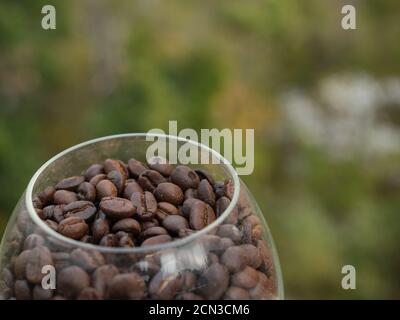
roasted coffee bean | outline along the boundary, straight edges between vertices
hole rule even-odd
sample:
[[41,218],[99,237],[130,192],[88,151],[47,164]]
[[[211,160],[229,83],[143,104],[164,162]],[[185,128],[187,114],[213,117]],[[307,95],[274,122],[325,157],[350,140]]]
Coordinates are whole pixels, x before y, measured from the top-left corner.
[[248,217],[252,215],[252,209],[248,207],[244,207],[246,208],[241,208],[238,214],[238,221],[241,222],[247,218]]
[[69,266],[58,272],[57,277],[57,291],[63,294],[67,298],[72,298],[78,296],[82,290],[90,286],[90,278],[88,274],[81,268],[77,266]]
[[24,244],[24,250],[34,249],[35,247],[39,246],[43,246],[45,243],[45,241],[43,237],[37,234],[31,234],[25,239]]
[[142,222],[142,226],[141,224],[142,230],[146,230],[152,227],[154,227],[159,226],[159,222],[155,219],[153,219],[151,220]]
[[53,196],[56,190],[54,187],[50,186],[48,187],[46,187],[43,191],[38,194],[38,198],[39,198],[43,205],[46,205],[52,202],[53,200]]
[[89,273],[93,271],[100,266],[105,264],[105,260],[103,256],[100,252],[93,250],[85,250],[78,248],[72,251],[70,255],[70,258],[73,263],[74,264],[80,267]]
[[138,181],[139,185],[145,190],[148,191],[153,192],[160,183],[166,182],[166,180],[158,171],[152,170],[147,170],[143,172],[139,175]]
[[43,220],[50,219],[52,219],[53,218],[54,208],[56,206],[52,205],[47,205],[49,206],[44,207],[42,211],[42,216],[39,217]]
[[118,274],[119,274],[119,271],[117,267],[113,265],[104,265],[96,269],[92,276],[92,280],[93,286],[102,297],[107,297],[108,295],[108,289],[112,279]]
[[53,230],[56,231],[58,231],[59,227],[59,224],[56,222],[52,220],[48,219],[45,222],[45,224]]
[[225,293],[224,298],[224,300],[248,300],[250,299],[249,292],[246,290],[245,289],[233,286],[230,286]]
[[142,242],[141,246],[143,247],[145,246],[156,245],[168,242],[169,242],[173,239],[168,235],[159,235],[157,236],[151,237]]
[[116,187],[118,192],[118,194],[122,194],[123,190],[125,186],[126,178],[120,171],[112,170],[114,171],[110,171],[107,175],[107,179],[113,183]]
[[216,199],[214,191],[208,180],[204,179],[202,180],[201,180],[198,186],[197,194],[199,199],[205,202],[211,206],[212,208],[215,204],[215,199]]
[[105,179],[106,180],[101,180],[96,186],[97,199],[100,200],[102,200],[102,198],[109,197],[116,197],[118,194],[118,190],[116,186],[109,180]]
[[77,298],[77,300],[101,300],[102,298],[98,291],[95,289],[90,287],[88,288],[83,289]]
[[248,263],[246,254],[243,248],[239,246],[233,246],[226,249],[221,258],[221,262],[227,267],[230,272],[238,272],[242,270],[246,265]]
[[62,220],[58,226],[58,232],[65,236],[76,240],[81,238],[88,233],[88,226],[83,219],[73,217],[72,217]]
[[155,299],[166,300],[170,300],[174,298],[182,286],[182,281],[181,277],[173,274],[169,275],[164,273],[160,271],[154,276],[150,282],[149,287],[149,292],[152,298]]
[[163,182],[165,183],[160,183],[156,188],[154,192],[155,198],[156,196],[157,201],[162,202],[168,202],[174,205],[178,205],[182,204],[184,198],[182,190],[176,185],[172,183],[168,182]]
[[264,273],[260,272],[258,272],[259,277],[259,281],[255,287],[249,290],[251,300],[252,299],[259,300],[272,299],[276,299],[276,298],[273,293],[276,290],[274,281],[273,279],[269,279]]
[[224,183],[223,181],[217,181],[213,186],[215,193],[217,199],[221,197],[225,196],[225,192]]
[[117,246],[118,242],[118,240],[115,235],[116,234],[107,234],[100,240],[99,245],[102,246],[109,247],[113,247]]
[[130,173],[133,178],[138,178],[146,169],[147,171],[147,167],[142,163],[141,162],[134,159],[130,159],[128,162],[128,168]]
[[40,219],[44,220],[46,218],[44,212],[43,214],[43,209],[35,209],[36,214],[38,215]]
[[179,231],[182,230],[186,229],[190,226],[189,225],[188,221],[183,217],[178,215],[171,215],[167,217],[166,217],[162,222],[163,227],[168,230],[171,234],[178,235]]
[[[61,204],[62,205],[57,205],[53,207],[53,212],[51,217],[48,217],[58,223],[60,223],[65,218],[64,215],[64,209],[65,205]],[[73,203],[72,201],[71,203]]]
[[184,193],[184,200],[191,199],[189,198],[193,198],[197,199],[198,197],[197,193],[197,189],[195,189],[189,188],[191,189],[187,189]]
[[181,212],[184,217],[189,218],[190,216],[190,212],[195,202],[200,202],[202,201],[194,198],[190,198],[185,200],[181,208]]
[[99,174],[95,176],[91,179],[90,179],[89,183],[96,187],[99,182],[106,179],[107,178],[106,174]]
[[109,290],[109,294],[112,299],[140,299],[144,297],[146,293],[146,286],[144,281],[142,277],[138,274],[134,272],[130,272],[132,273],[120,274],[114,276],[110,283]]
[[81,219],[86,221],[86,222],[92,219],[95,215],[97,211],[96,207],[93,203],[89,201],[85,201],[81,200],[82,201],[76,201],[64,206],[63,211],[65,219],[66,218],[73,217]]
[[49,289],[45,289],[40,285],[35,285],[33,289],[33,299],[36,300],[49,300],[52,298],[53,294],[53,290]]
[[14,265],[14,274],[17,279],[21,279],[25,278],[25,273],[27,264],[30,259],[31,261],[32,251],[33,250],[24,250],[19,254],[15,260]]
[[70,254],[66,252],[51,252],[54,266],[57,269],[55,270],[60,270],[71,265],[70,258]]
[[29,285],[27,281],[25,280],[17,280],[15,283],[14,288],[14,292],[16,299],[21,300],[30,300],[31,298],[31,293]]
[[247,265],[244,269],[232,275],[231,280],[231,284],[235,286],[247,289],[251,289],[257,285],[259,279],[259,275],[257,270],[248,266]]
[[229,273],[227,268],[223,265],[219,263],[215,263],[208,267],[201,275],[199,279],[197,284],[198,290],[202,295],[207,297],[207,299],[220,299],[226,290],[229,284]]
[[231,201],[227,197],[223,196],[216,201],[216,212],[217,216],[219,216],[226,210],[229,205]]
[[131,199],[132,202],[134,207],[135,207],[137,216],[141,221],[150,220],[153,218],[157,210],[157,202],[155,198],[151,192],[145,191],[144,193],[136,192],[133,193]]
[[84,182],[78,187],[77,192],[77,196],[79,200],[85,200],[93,202],[96,200],[96,189],[93,185],[88,182]]
[[84,236],[80,239],[78,240],[85,243],[93,243],[93,236],[90,235],[86,235]]
[[94,243],[99,243],[99,242],[105,235],[109,233],[110,229],[109,225],[109,221],[106,219],[101,219],[99,218],[95,220],[92,226],[92,230],[93,238]]
[[32,249],[30,257],[27,262],[26,266],[25,275],[27,280],[31,283],[36,284],[40,284],[44,275],[42,272],[42,268],[47,265],[53,265],[53,262],[51,254],[48,248],[43,246],[39,246]]
[[33,205],[35,209],[41,209],[43,208],[43,204],[41,200],[40,201],[39,197],[34,197],[32,200]]
[[181,188],[184,191],[190,188],[197,188],[198,184],[199,184],[200,180],[196,172],[187,166],[182,165],[178,165],[172,172],[170,178],[171,182],[175,184]]
[[224,195],[230,199],[231,200],[232,200],[234,192],[234,184],[232,180],[230,179],[228,179],[224,181]]
[[104,163],[104,170],[107,175],[110,172],[115,170],[118,171],[123,175],[125,175],[124,176],[126,180],[129,176],[128,170],[126,166],[122,161],[118,160],[111,159],[107,159]]
[[232,224],[225,224],[218,227],[217,235],[223,238],[225,237],[228,238],[232,239],[233,242],[238,243],[241,241],[242,235],[241,231],[234,225]]
[[136,211],[135,207],[133,206],[132,202],[126,199],[117,197],[106,197],[101,200],[100,204],[100,208],[109,218],[118,220],[120,219],[132,217]]
[[212,185],[215,183],[213,178],[210,173],[203,169],[196,169],[194,170],[198,176],[200,180],[205,179]]
[[118,247],[123,247],[128,248],[136,246],[132,238],[127,234],[118,238]]
[[215,221],[216,218],[213,209],[207,204],[201,201],[197,201],[192,204],[190,211],[189,218],[191,228],[196,230],[200,230]]
[[76,191],[80,184],[84,182],[85,180],[83,176],[74,176],[72,177],[66,178],[57,183],[55,187],[56,190],[61,190]]
[[246,259],[248,262],[249,266],[253,267],[255,269],[259,268],[262,262],[262,256],[259,248],[255,247],[254,245],[248,244],[244,244],[240,246],[244,249],[247,257]]
[[141,238],[145,239],[161,235],[168,235],[168,231],[165,228],[156,226],[154,227],[152,227],[145,230],[140,234]]
[[182,290],[189,291],[190,291],[194,290],[196,286],[197,278],[195,274],[191,271],[187,270],[183,272],[181,277],[182,281]]
[[159,157],[153,157],[149,159],[148,164],[149,168],[153,170],[157,171],[163,175],[163,176],[168,177],[170,176],[173,170],[173,166],[170,164],[168,162],[165,158],[161,157],[157,156]]
[[262,233],[262,228],[261,223],[258,217],[254,215],[250,215],[242,221],[241,230],[243,234],[243,242],[247,243],[251,243],[261,239]]
[[87,169],[84,176],[86,181],[90,181],[93,177],[97,175],[105,173],[104,172],[104,166],[100,164],[93,164]]
[[139,234],[141,231],[141,227],[139,223],[139,222],[134,219],[130,218],[126,218],[120,220],[114,224],[112,228],[112,232],[115,233],[119,231],[123,231],[135,235]]
[[167,216],[171,215],[175,215],[179,214],[179,212],[178,208],[171,204],[167,202],[159,202],[157,206],[158,206],[156,214],[156,218],[160,221],[163,221]]
[[189,228],[183,228],[185,229],[180,229],[178,232],[178,236],[179,238],[183,238],[191,235],[195,233],[196,231]]
[[54,203],[57,204],[68,204],[70,203],[78,200],[76,193],[71,191],[63,190],[59,190],[55,192],[53,197],[54,199]]
[[130,199],[131,199],[133,193],[136,192],[143,193],[143,190],[141,186],[134,180],[127,180],[127,181],[124,188],[123,194],[123,198]]

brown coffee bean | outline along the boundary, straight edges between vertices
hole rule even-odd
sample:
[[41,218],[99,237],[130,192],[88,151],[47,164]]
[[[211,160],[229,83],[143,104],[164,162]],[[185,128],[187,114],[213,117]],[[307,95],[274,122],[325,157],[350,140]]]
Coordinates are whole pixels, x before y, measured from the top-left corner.
[[189,218],[191,228],[196,230],[200,230],[215,221],[216,218],[213,209],[207,204],[201,201],[197,201],[192,204],[190,211]]
[[[65,205],[63,204],[59,205],[57,205],[53,207],[53,212],[51,217],[48,218],[50,218],[56,222],[59,223],[65,218],[64,215],[64,209]],[[73,203],[72,201],[71,203]]]
[[196,286],[197,278],[195,274],[191,271],[187,270],[182,273],[182,290],[189,291],[190,291],[194,290]]
[[102,298],[98,291],[95,289],[90,287],[82,290],[77,298],[77,300],[101,300]]
[[198,197],[197,193],[197,189],[194,189],[191,188],[187,189],[184,193],[184,200],[191,199],[189,198],[193,198],[197,199]]
[[191,235],[195,233],[196,231],[189,228],[183,228],[185,229],[180,229],[178,232],[178,236],[179,238],[183,238]]
[[155,170],[162,174],[163,176],[168,177],[170,176],[173,170],[173,166],[170,164],[168,162],[165,158],[157,156],[158,157],[153,157],[148,160],[148,165],[150,169]]
[[173,239],[168,235],[159,235],[157,236],[151,237],[142,242],[141,246],[143,247],[145,246],[156,245],[168,242],[169,242]]
[[155,219],[153,219],[151,220],[142,222],[141,228],[142,226],[142,230],[146,230],[153,227],[159,226],[159,222]]
[[115,234],[107,234],[100,240],[99,244],[100,246],[111,247],[116,247],[118,243],[118,239],[116,238]]
[[264,273],[260,272],[258,272],[259,277],[259,281],[255,287],[249,290],[250,298],[256,300],[265,300],[276,299],[276,296],[273,294],[276,290],[276,285],[274,279],[270,278],[267,277]]
[[141,227],[139,223],[139,222],[134,219],[130,218],[126,218],[120,220],[114,224],[112,228],[112,232],[115,233],[119,231],[123,231],[135,235],[139,234],[141,231]]
[[181,208],[181,212],[184,217],[189,218],[190,216],[190,212],[194,204],[194,203],[198,202],[202,202],[202,201],[195,198],[190,198],[185,200]]
[[224,181],[224,195],[230,199],[231,200],[232,200],[234,192],[234,184],[232,180],[230,179],[228,179]]
[[138,178],[147,168],[144,164],[139,161],[134,159],[130,159],[128,162],[128,168],[130,173],[133,178]]
[[69,204],[64,206],[63,209],[64,217],[66,218],[73,217],[81,219],[86,221],[90,221],[95,215],[97,211],[96,207],[95,206],[92,202],[80,200],[80,201],[73,202]]
[[84,236],[80,239],[79,240],[80,242],[89,243],[93,243],[93,236],[90,235],[86,235]]
[[81,268],[77,266],[69,266],[58,272],[57,277],[57,291],[63,294],[67,298],[73,298],[78,296],[82,290],[90,286],[90,278],[88,274]]
[[74,176],[72,177],[66,178],[62,180],[58,183],[55,185],[56,190],[61,190],[76,191],[78,187],[81,183],[85,181],[84,177],[82,176]]
[[217,230],[217,235],[221,237],[221,238],[225,238],[224,237],[232,239],[233,242],[238,243],[241,241],[242,235],[241,231],[234,225],[232,224],[226,224],[219,226]]
[[262,257],[260,251],[260,249],[251,244],[244,244],[240,246],[244,249],[247,257],[246,259],[248,262],[249,266],[250,266],[255,269],[258,269],[260,266],[262,262]]
[[44,239],[41,235],[35,234],[30,234],[24,241],[24,250],[34,249],[34,248],[38,246],[42,246],[45,244],[45,240]]
[[100,204],[100,208],[109,218],[118,220],[120,219],[132,217],[136,211],[136,210],[131,201],[123,198],[113,197],[106,197],[101,200]]
[[215,193],[217,199],[221,197],[225,196],[225,192],[224,183],[223,181],[218,181],[213,184],[214,189]]
[[59,224],[58,228],[58,232],[67,237],[77,240],[81,238],[88,233],[88,226],[83,219],[78,218],[74,217],[70,217],[70,218],[65,219]]
[[157,210],[157,202],[155,198],[151,192],[145,191],[144,193],[134,192],[132,195],[131,200],[136,211],[137,216],[141,221],[150,220],[153,218]]
[[120,230],[117,234],[118,243],[118,247],[123,247],[128,248],[136,246],[133,240],[129,234],[125,233],[125,235],[119,236],[118,237],[118,233],[122,233],[121,232]]
[[58,223],[52,220],[48,219],[45,222],[45,224],[53,230],[56,231],[58,231],[59,225]]
[[21,279],[25,278],[25,274],[26,268],[28,262],[31,258],[32,252],[32,250],[24,250],[19,254],[15,260],[14,265],[14,274],[17,279]]
[[182,204],[184,198],[182,190],[176,185],[172,183],[168,182],[163,182],[165,183],[160,183],[156,188],[154,192],[155,198],[156,196],[157,201],[162,202],[168,202],[174,205],[178,205]]
[[159,202],[157,205],[158,209],[157,207],[156,217],[159,221],[163,221],[167,216],[171,215],[175,215],[179,214],[179,212],[178,208],[171,204],[167,202]]
[[227,197],[223,196],[216,201],[216,210],[217,216],[219,216],[226,210],[229,205],[231,201]]
[[43,208],[43,204],[41,200],[40,201],[39,197],[34,197],[32,200],[33,205],[35,209],[41,209]]
[[87,182],[84,182],[78,187],[77,192],[77,196],[79,200],[85,200],[93,202],[96,200],[96,189],[91,183]]
[[231,284],[235,286],[247,289],[251,289],[257,285],[259,279],[259,275],[257,270],[252,268],[248,266],[247,265],[244,269],[232,275],[231,280]]
[[54,194],[53,199],[54,197],[54,203],[57,204],[68,204],[70,203],[78,200],[76,193],[71,191],[63,190],[57,190]]
[[246,254],[243,248],[239,246],[233,246],[226,249],[221,258],[221,262],[227,267],[230,272],[238,272],[242,270],[246,265],[248,263]]
[[29,285],[27,281],[23,280],[18,280],[15,282],[14,289],[14,293],[17,300],[30,300],[31,298],[31,293]]
[[149,292],[152,298],[155,299],[166,300],[170,300],[174,298],[182,286],[182,280],[180,276],[172,275],[165,275],[165,273],[160,271],[154,276],[150,282],[149,287]]
[[115,170],[118,171],[127,179],[129,176],[128,170],[126,166],[122,161],[118,160],[111,159],[107,159],[104,163],[104,170],[107,175],[110,172]]
[[53,294],[53,290],[49,289],[45,289],[40,285],[35,285],[33,289],[33,293],[32,295],[34,300],[49,300],[52,298]]
[[101,181],[106,179],[107,178],[106,174],[99,174],[95,176],[91,179],[90,179],[89,183],[96,187],[97,184]]
[[214,185],[214,180],[210,173],[203,169],[196,169],[194,170],[198,176],[200,180],[206,179],[211,185]]
[[56,206],[52,205],[47,205],[49,206],[44,207],[42,211],[42,216],[39,217],[43,220],[50,219],[52,219],[53,218],[54,208]]
[[102,180],[96,185],[97,199],[101,201],[103,199],[101,198],[110,197],[115,197],[118,195],[118,191],[116,186],[109,180],[105,180]]
[[107,175],[107,179],[113,183],[116,187],[118,192],[118,194],[122,194],[123,191],[125,186],[126,178],[120,171],[112,170],[114,171],[110,171]]
[[198,290],[201,294],[209,299],[220,299],[226,290],[229,284],[229,273],[227,268],[221,264],[215,263],[206,269],[201,275],[197,283]]
[[124,188],[123,194],[123,198],[130,199],[131,199],[133,193],[136,192],[143,193],[143,190],[141,186],[134,180],[127,180],[127,181]]
[[248,300],[250,299],[249,292],[246,290],[245,289],[233,286],[230,286],[225,293],[224,298],[224,300]]
[[202,180],[201,180],[198,186],[197,194],[199,199],[205,202],[211,206],[212,207],[214,207],[216,198],[215,195],[214,191],[208,180],[204,179]]
[[51,254],[48,248],[43,246],[40,246],[32,249],[30,257],[26,265],[25,275],[27,280],[31,283],[36,284],[40,284],[44,275],[42,272],[42,268],[47,265],[53,265],[53,262]]
[[152,170],[147,170],[143,172],[139,175],[138,181],[139,185],[145,190],[147,191],[154,192],[155,188],[161,183],[166,182],[166,180],[158,171]]
[[250,215],[242,221],[241,228],[241,230],[243,234],[243,242],[246,243],[250,243],[255,242],[261,239],[262,233],[262,228],[260,219],[256,216],[254,215]]
[[97,268],[105,264],[105,260],[103,255],[99,252],[94,250],[85,250],[78,248],[72,251],[70,255],[70,258],[73,263],[74,264],[80,267],[84,270],[90,273],[96,269]]
[[142,239],[145,239],[161,235],[168,235],[168,231],[165,228],[161,227],[155,226],[142,231],[140,235]]
[[100,164],[93,164],[87,169],[84,176],[86,181],[90,181],[91,179],[97,175],[102,174],[104,174],[104,166]]
[[197,188],[198,184],[199,184],[200,180],[198,176],[195,171],[193,171],[190,167],[182,165],[178,165],[172,172],[170,178],[172,183],[176,184],[178,186],[184,191],[190,188]]
[[177,215],[170,215],[165,218],[162,222],[163,227],[168,230],[171,234],[177,235],[181,229],[182,230],[187,229],[189,226],[188,222],[184,217]]
[[109,221],[106,219],[96,219],[93,223],[92,227],[93,241],[97,244],[105,235],[109,233],[110,229],[109,225]]
[[145,296],[146,292],[145,293],[146,286],[144,281],[142,277],[138,274],[134,272],[130,272],[132,273],[120,274],[114,276],[110,283],[109,290],[110,297],[113,299],[141,299]]
[[51,255],[52,255],[53,263],[54,266],[58,271],[62,269],[71,265],[70,258],[70,254],[66,252],[52,252]]
[[110,265],[104,265],[96,269],[92,276],[92,280],[93,286],[101,296],[106,297],[108,296],[108,289],[113,277],[120,273],[117,267],[109,264]]
[[56,190],[54,187],[50,186],[48,187],[46,187],[43,191],[38,194],[38,198],[39,198],[43,205],[46,205],[52,202],[53,200],[53,196],[56,191]]

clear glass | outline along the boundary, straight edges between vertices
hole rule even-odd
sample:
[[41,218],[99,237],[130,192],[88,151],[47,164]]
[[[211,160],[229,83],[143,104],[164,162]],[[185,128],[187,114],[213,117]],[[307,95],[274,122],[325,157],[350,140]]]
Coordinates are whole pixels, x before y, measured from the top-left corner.
[[[97,139],[80,144],[64,151],[51,159],[40,168],[30,181],[27,189],[18,203],[10,219],[0,247],[0,299],[284,299],[283,284],[279,261],[271,234],[263,215],[249,191],[240,180],[232,166],[222,156],[206,146],[177,137],[153,134],[126,134]],[[37,216],[32,201],[32,196],[66,177],[83,173],[91,164],[102,162],[108,157],[126,161],[131,158],[145,162],[147,148],[153,143],[155,139],[165,139],[179,147],[188,143],[197,148],[200,156],[208,156],[220,163],[188,165],[194,168],[201,168],[209,171],[216,180],[230,180],[233,188],[230,204],[216,220],[205,228],[186,237],[167,243],[144,247],[124,248],[103,247],[66,238],[52,229]],[[239,233],[223,234],[223,225],[235,225]],[[245,255],[238,254],[231,247],[238,247]],[[168,157],[176,156],[175,151],[169,150]]]

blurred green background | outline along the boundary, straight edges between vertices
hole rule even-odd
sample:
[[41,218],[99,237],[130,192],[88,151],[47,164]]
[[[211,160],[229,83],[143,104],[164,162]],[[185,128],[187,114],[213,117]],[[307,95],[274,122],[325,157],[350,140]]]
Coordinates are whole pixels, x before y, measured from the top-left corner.
[[[256,136],[255,174],[243,178],[256,197],[270,225],[281,258],[287,298],[378,298],[400,298],[400,41],[400,2],[396,0],[346,1],[295,0],[165,1],[152,0],[130,1],[77,0],[59,1],[1,0],[0,9],[0,235],[4,230],[7,220],[30,178],[42,163],[65,148],[86,140],[110,134],[147,131],[153,128],[168,129],[168,120],[177,120],[179,128],[254,128]],[[57,12],[57,30],[45,31],[41,28],[41,9],[44,4],[55,4]],[[357,30],[342,30],[341,25],[341,6],[354,3],[357,11]],[[357,289],[345,291],[341,287],[341,267],[347,264],[354,265],[357,271]]]

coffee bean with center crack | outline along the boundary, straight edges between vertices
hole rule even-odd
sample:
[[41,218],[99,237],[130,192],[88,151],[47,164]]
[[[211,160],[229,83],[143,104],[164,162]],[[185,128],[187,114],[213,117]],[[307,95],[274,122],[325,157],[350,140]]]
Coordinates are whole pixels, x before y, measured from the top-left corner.
[[135,208],[138,219],[142,221],[147,221],[152,219],[156,213],[157,209],[157,202],[155,198],[151,192],[145,191],[144,193],[136,192],[132,193],[131,200]]
[[195,201],[191,207],[189,217],[190,224],[191,228],[195,229],[196,230],[200,230],[212,223],[216,219],[215,214],[212,208],[207,204],[201,201]]
[[134,272],[125,274],[121,274],[114,276],[110,283],[109,290],[109,294],[112,299],[140,299],[144,297],[146,293],[145,291],[146,287],[145,283],[142,277],[138,274]]
[[156,217],[159,221],[163,221],[167,216],[171,215],[175,215],[179,214],[179,212],[178,208],[171,204],[167,202],[159,202],[157,206]]
[[64,190],[57,190],[54,194],[53,199],[54,197],[54,203],[57,204],[68,204],[72,202],[74,202],[78,200],[77,195],[75,192]]
[[107,219],[96,219],[93,224],[92,226],[92,230],[93,238],[94,243],[98,243],[105,235],[109,233],[110,229],[109,222]]
[[66,178],[62,180],[58,183],[56,184],[55,189],[60,190],[76,191],[80,184],[84,182],[85,180],[86,179],[82,176],[74,176],[72,177]]
[[93,202],[80,200],[80,201],[73,202],[63,207],[63,211],[65,218],[73,217],[81,219],[86,221],[86,222],[92,219],[95,215],[97,211],[96,206],[92,203]]
[[129,173],[127,168],[123,162],[119,160],[111,159],[106,159],[104,163],[104,170],[107,175],[110,172],[115,170],[120,172],[125,178],[126,180],[129,176]]
[[170,177],[171,181],[171,182],[179,186],[184,191],[190,188],[197,188],[198,184],[199,184],[200,180],[196,172],[187,166],[182,165],[178,165],[172,172]]
[[101,200],[100,204],[100,208],[109,218],[118,220],[120,219],[132,217],[136,211],[134,206],[133,206],[132,202],[126,199],[117,197],[106,197]]
[[116,234],[108,234],[104,236],[103,237],[100,241],[99,244],[101,246],[109,247],[113,247],[117,246],[118,242],[118,240],[115,235]]
[[61,293],[68,298],[72,298],[78,296],[83,289],[90,286],[90,278],[88,274],[81,268],[77,266],[70,266],[65,268],[58,273],[57,278],[57,290]]
[[112,232],[115,233],[119,231],[123,231],[134,235],[138,235],[141,231],[141,227],[139,223],[139,222],[134,219],[130,218],[126,218],[118,221],[114,224],[112,228]]
[[104,265],[96,269],[92,276],[92,280],[93,286],[99,293],[101,296],[106,297],[108,296],[108,289],[112,279],[118,274],[119,274],[119,271],[117,267],[109,264],[110,265]]
[[107,179],[113,183],[116,187],[118,192],[118,194],[122,194],[123,190],[125,186],[126,178],[120,171],[114,170],[112,171],[110,171],[107,175]]
[[130,173],[133,178],[138,178],[143,172],[147,170],[146,166],[142,163],[139,161],[134,159],[130,159],[128,162],[128,168]]
[[173,274],[169,275],[164,274],[164,272],[160,271],[154,276],[150,282],[149,287],[149,292],[152,298],[156,299],[165,300],[169,300],[174,298],[182,286],[182,281],[181,277]]
[[69,217],[71,218],[64,219],[58,226],[58,232],[67,237],[77,240],[81,238],[88,233],[88,226],[83,219],[78,218],[74,217]]
[[96,199],[96,189],[93,185],[88,182],[84,182],[78,187],[77,191],[77,195],[78,199],[83,200],[94,202]]
[[156,198],[159,202],[168,202],[176,206],[182,204],[184,198],[182,190],[176,185],[172,183],[168,182],[163,182],[165,183],[160,183],[157,187],[154,192],[154,194]]
[[153,192],[160,183],[166,182],[166,180],[158,171],[152,170],[147,170],[143,172],[142,172],[137,180],[139,184],[144,190],[148,191]]
[[214,191],[208,180],[204,179],[202,180],[201,180],[198,186],[197,194],[199,199],[205,202],[211,206],[213,207],[215,204],[216,199]]

